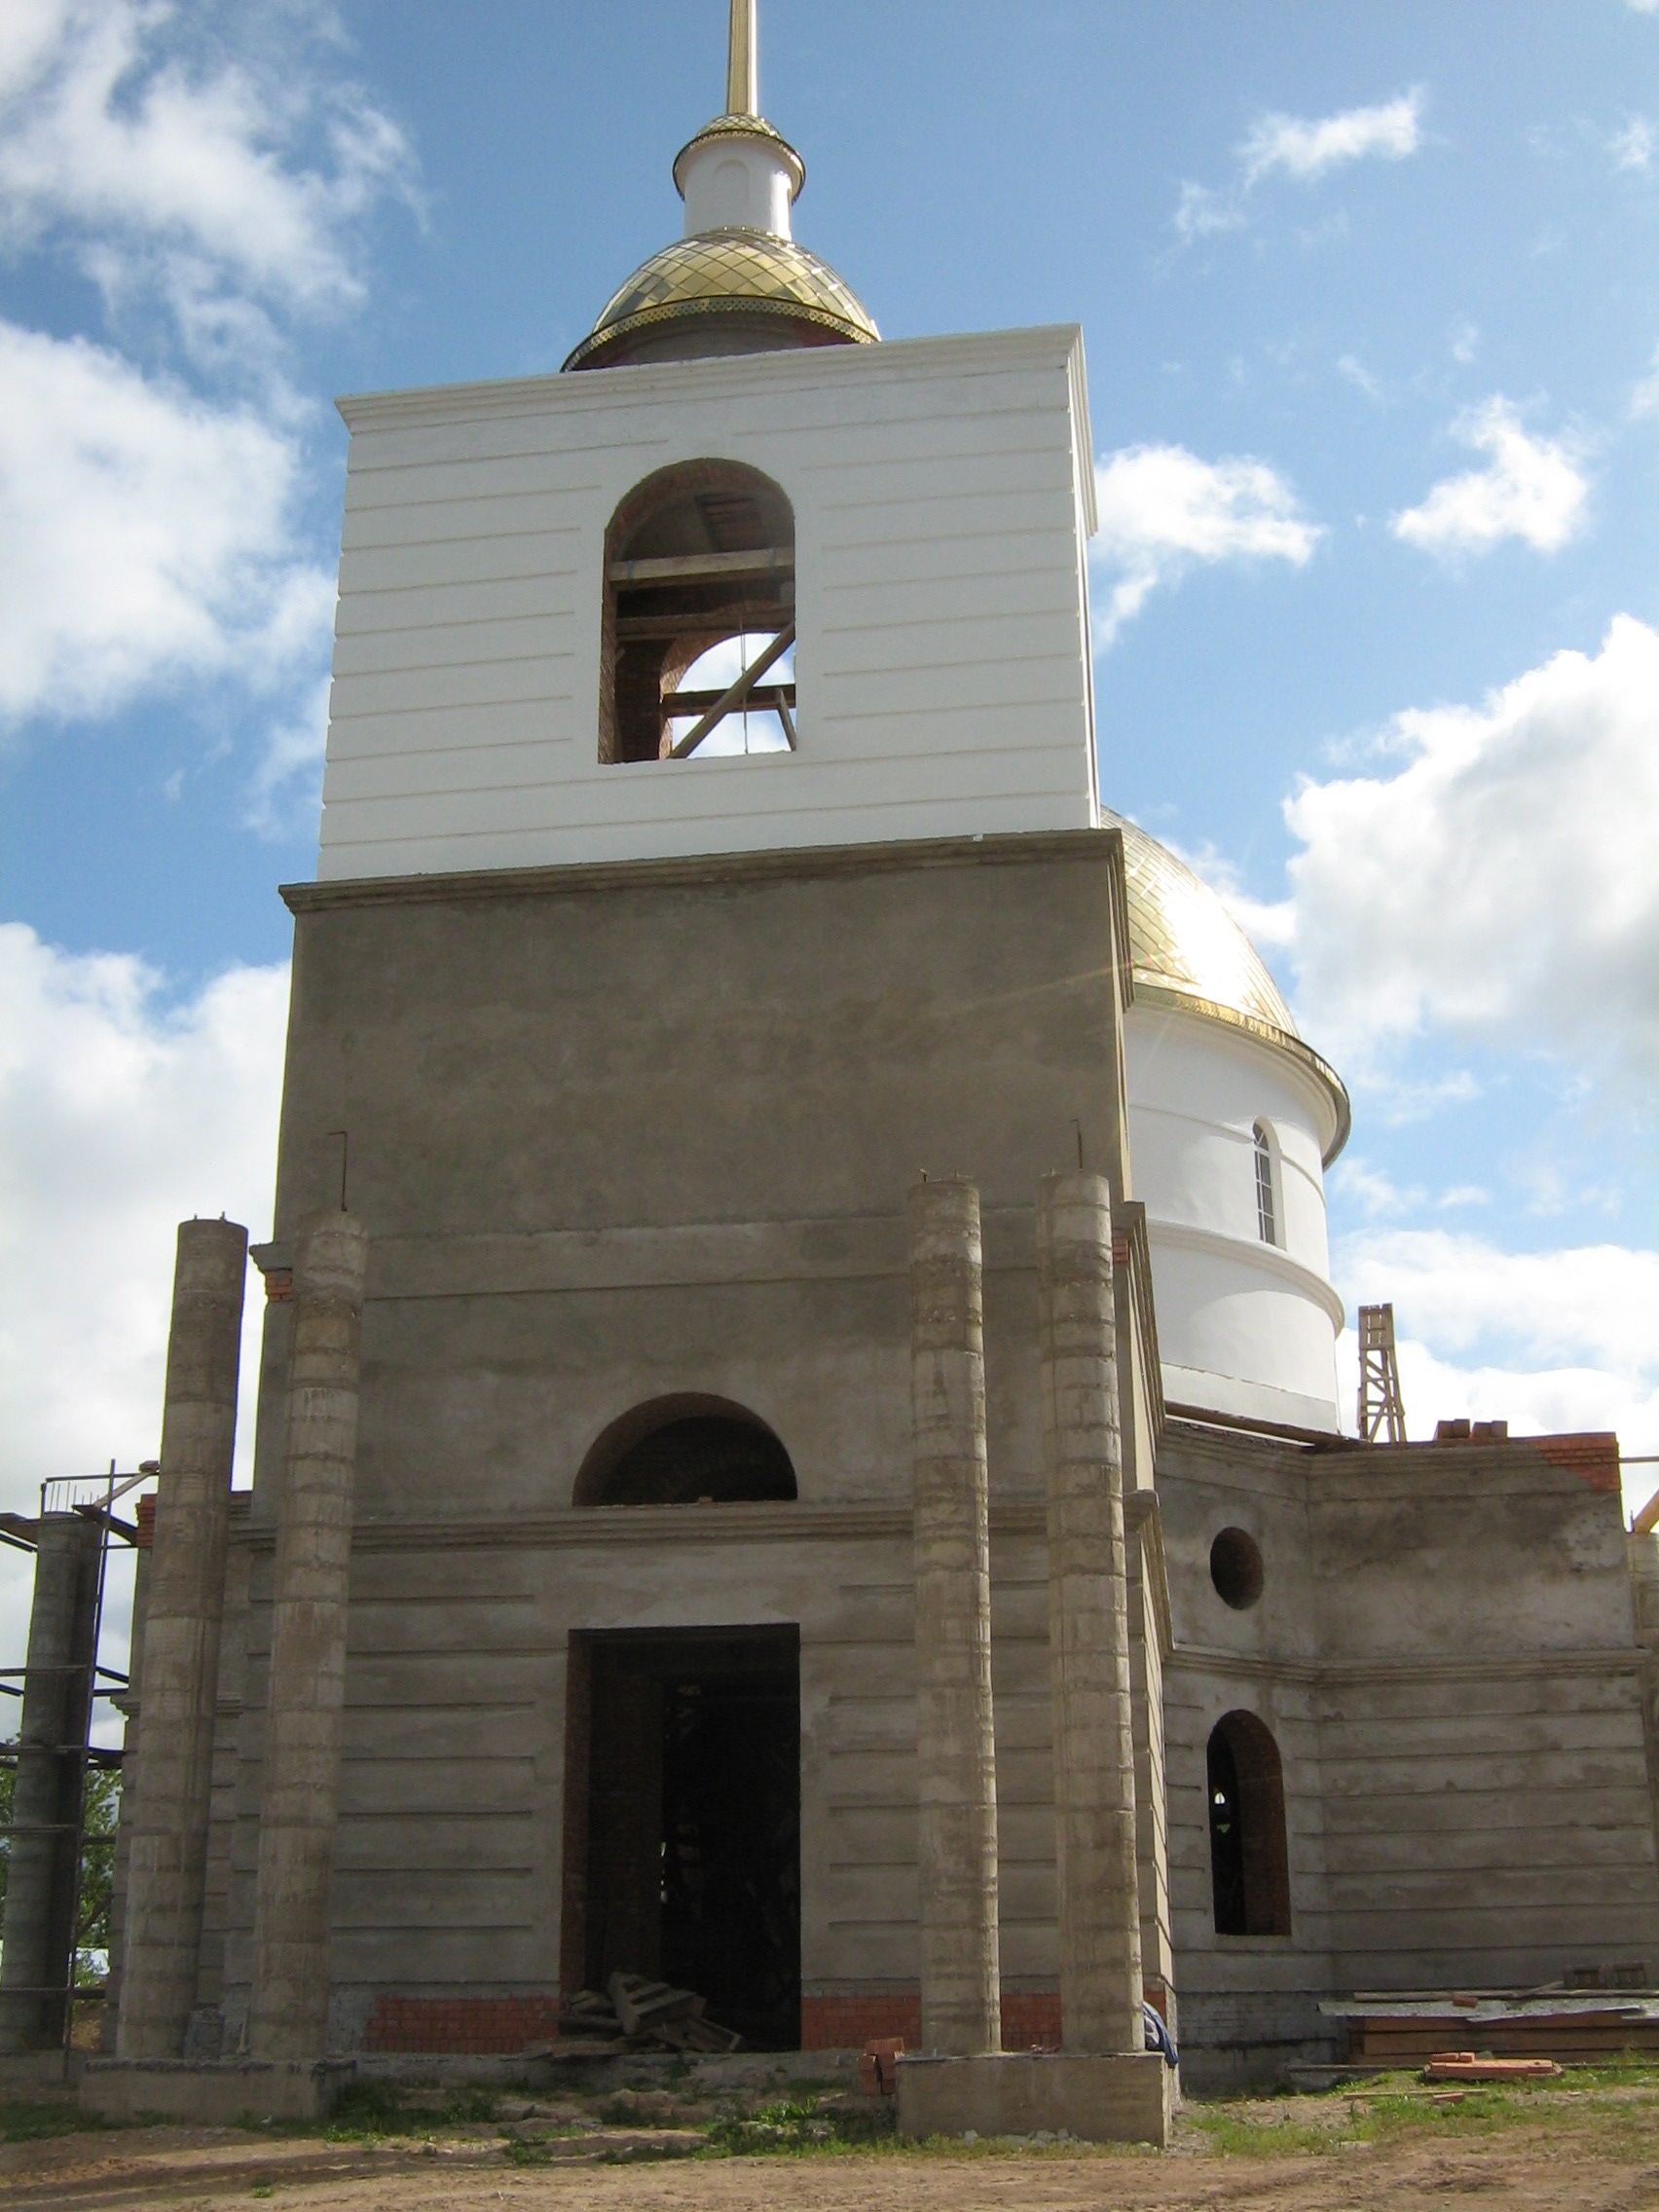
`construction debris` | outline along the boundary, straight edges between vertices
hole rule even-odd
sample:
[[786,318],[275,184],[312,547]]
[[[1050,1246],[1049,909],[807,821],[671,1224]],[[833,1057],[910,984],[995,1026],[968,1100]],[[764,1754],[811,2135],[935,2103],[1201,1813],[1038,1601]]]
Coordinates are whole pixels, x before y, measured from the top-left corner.
[[701,1995],[642,1976],[617,1972],[609,1977],[608,1995],[585,1989],[561,2001],[561,2044],[567,2047],[575,2043],[592,2051],[625,2052],[667,2050],[722,2055],[740,2048],[742,2036],[704,2017],[705,2000]]
[[1539,2080],[1561,2077],[1564,2068],[1548,2058],[1497,2057],[1477,2054],[1473,2051],[1444,2051],[1432,2055],[1421,2076],[1427,2082],[1503,2082]]

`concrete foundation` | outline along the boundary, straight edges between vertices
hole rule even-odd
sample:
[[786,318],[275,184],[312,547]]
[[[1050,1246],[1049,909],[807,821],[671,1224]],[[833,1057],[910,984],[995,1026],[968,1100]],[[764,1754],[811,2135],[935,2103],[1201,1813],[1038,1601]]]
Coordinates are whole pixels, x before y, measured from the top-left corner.
[[170,2120],[194,2125],[224,2126],[271,2121],[313,2121],[326,2118],[356,2073],[352,2061],[273,2062],[245,2059],[192,2065],[177,2061],[135,2062],[95,2057],[88,2062],[81,2076],[78,2099],[82,2112],[115,2125],[144,2120]]
[[138,1747],[141,1781],[126,1823],[126,1942],[117,2046],[123,2058],[137,2061],[179,2057],[196,1994],[202,1933],[247,1238],[246,1228],[222,1220],[193,1220],[179,1225],[153,1549],[149,1563]]
[[997,1810],[991,1667],[987,1470],[979,1203],[974,1185],[954,1179],[912,1188],[908,1201],[911,1301],[915,1621],[922,2037],[925,2048],[947,2053],[993,2052],[1000,2048]]
[[1062,2044],[1066,2052],[1137,2052],[1142,2042],[1142,1987],[1121,1433],[1116,1356],[1110,1188],[1104,1178],[1080,1172],[1044,1178],[1037,1207],[1038,1321],[1050,1546],[1050,1612]]
[[285,1461],[278,1513],[263,1797],[259,1835],[249,2042],[258,2060],[310,2062],[326,2048],[330,1973],[331,1895],[343,1735],[349,1574],[355,1472],[361,1315],[369,1245],[363,1224],[342,1210],[307,1217],[296,1242]]
[[1142,2143],[1161,2148],[1167,2145],[1174,2104],[1174,2075],[1159,2053],[1089,2054],[1035,2052],[958,2058],[906,2054],[898,2063],[898,2117],[900,2132],[907,2137],[960,2136],[971,2130],[982,2137],[1062,2131],[1084,2141]]

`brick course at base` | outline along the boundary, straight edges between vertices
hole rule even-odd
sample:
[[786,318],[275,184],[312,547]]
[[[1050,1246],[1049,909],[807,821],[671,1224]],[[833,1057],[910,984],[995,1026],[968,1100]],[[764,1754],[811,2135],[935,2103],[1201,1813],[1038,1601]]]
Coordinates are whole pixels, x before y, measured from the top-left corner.
[[556,1996],[514,1998],[426,1998],[380,1995],[363,2039],[364,2051],[463,2055],[516,2054],[529,2043],[551,2039],[559,2033],[560,2004]]
[[[901,2037],[909,2049],[921,2047],[921,2009],[919,1993],[850,1994],[802,1998],[801,2046],[806,2049],[861,2048],[868,2040]],[[1060,2040],[1060,2013],[1058,1993],[1004,1993],[1001,2003],[1002,2040],[1005,2050],[1058,2049]]]

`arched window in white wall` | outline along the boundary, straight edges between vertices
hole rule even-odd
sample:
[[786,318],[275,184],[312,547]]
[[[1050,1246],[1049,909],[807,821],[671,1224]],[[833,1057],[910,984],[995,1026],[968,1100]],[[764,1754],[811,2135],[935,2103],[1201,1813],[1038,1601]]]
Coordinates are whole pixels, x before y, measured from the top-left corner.
[[1274,1149],[1270,1130],[1264,1123],[1256,1122],[1253,1133],[1258,1227],[1261,1240],[1275,1246],[1279,1243],[1279,1208],[1275,1178]]

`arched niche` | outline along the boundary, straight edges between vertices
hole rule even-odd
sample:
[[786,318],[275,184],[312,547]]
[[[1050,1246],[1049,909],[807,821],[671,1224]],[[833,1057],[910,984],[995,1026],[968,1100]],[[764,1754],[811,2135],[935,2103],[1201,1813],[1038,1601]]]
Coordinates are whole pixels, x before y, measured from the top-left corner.
[[[746,738],[735,750],[788,750],[794,742],[795,529],[793,506],[779,484],[746,463],[698,459],[666,466],[642,481],[620,501],[606,532],[599,746],[601,763],[640,762],[733,749],[738,716]],[[755,679],[742,699],[703,731],[739,677],[752,670]],[[734,642],[729,667],[719,678],[694,665]]]
[[1282,1764],[1273,1735],[1256,1715],[1237,1709],[1224,1715],[1212,1731],[1207,1745],[1206,1771],[1215,1932],[1219,1935],[1288,1936],[1292,1930]]
[[794,1471],[786,1448],[766,1423],[738,1404],[713,1396],[676,1393],[635,1408],[603,1430],[585,1456],[572,1490],[573,1506],[720,1503],[793,1500],[798,1495]]

